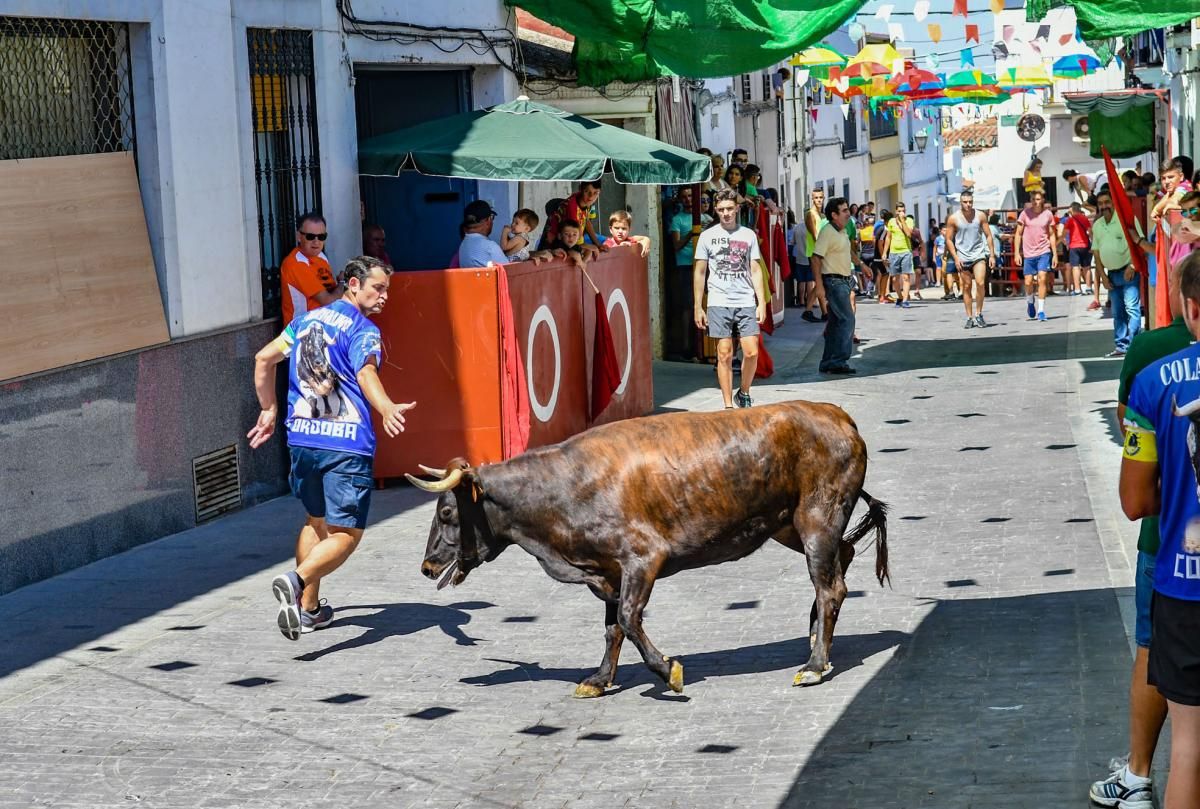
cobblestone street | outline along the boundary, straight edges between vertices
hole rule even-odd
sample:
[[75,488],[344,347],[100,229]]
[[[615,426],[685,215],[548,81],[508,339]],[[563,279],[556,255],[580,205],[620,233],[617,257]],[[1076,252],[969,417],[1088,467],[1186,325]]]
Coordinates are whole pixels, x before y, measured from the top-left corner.
[[[285,497],[0,597],[0,807],[110,807],[655,807],[978,808],[1087,805],[1087,788],[1126,747],[1132,554],[1136,533],[1117,505],[1116,360],[1099,359],[1112,348],[1111,321],[1084,311],[1088,298],[1050,298],[1048,323],[1026,321],[1023,300],[988,300],[989,329],[963,330],[961,303],[918,301],[910,311],[865,302],[859,309],[858,376],[837,379],[817,375],[821,328],[795,317],[768,342],[777,374],[754,388],[756,404],[797,398],[836,402],[854,417],[870,448],[866,490],[888,503],[893,587],[876,585],[871,550],[854,565],[833,646],[834,675],[817,688],[792,688],[792,675],[808,656],[807,620],[812,591],[803,557],[773,542],[744,561],[685,573],[657,583],[645,624],[656,645],[685,664],[686,693],[675,696],[650,674],[627,642],[616,690],[599,700],[572,700],[574,685],[599,664],[603,647],[603,607],[585,588],[557,584],[518,548],[474,573],[460,588],[438,590],[418,573],[432,512],[432,497],[406,486],[376,492],[370,528],[360,549],[321,589],[338,612],[333,626],[290,643],[277,630],[269,580],[288,566],[302,507]],[[655,400],[666,409],[716,409],[721,403],[710,367],[658,363]]]

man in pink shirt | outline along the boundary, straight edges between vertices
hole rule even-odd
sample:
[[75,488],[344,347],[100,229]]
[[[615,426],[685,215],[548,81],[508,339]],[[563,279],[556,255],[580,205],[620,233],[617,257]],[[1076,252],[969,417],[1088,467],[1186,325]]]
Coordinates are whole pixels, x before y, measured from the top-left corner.
[[[1027,301],[1028,318],[1043,321],[1047,320],[1044,308],[1049,278],[1057,248],[1055,220],[1052,210],[1046,207],[1044,192],[1034,191],[1031,195],[1032,205],[1021,212],[1014,237],[1015,259],[1018,264],[1022,264]],[[1033,287],[1033,282],[1035,275],[1037,279],[1037,291],[1036,308]]]

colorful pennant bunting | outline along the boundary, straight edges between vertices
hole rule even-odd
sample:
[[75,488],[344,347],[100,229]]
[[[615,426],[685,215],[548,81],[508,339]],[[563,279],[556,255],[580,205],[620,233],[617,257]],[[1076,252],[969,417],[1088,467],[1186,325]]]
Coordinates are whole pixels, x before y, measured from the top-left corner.
[[904,40],[904,33],[902,25],[898,23],[893,22],[888,24],[889,38],[894,42],[898,42]]
[[1005,0],[991,0],[991,10],[993,14],[999,14],[1004,11],[1005,5]]
[[1051,30],[1051,26],[1047,24],[1041,24],[1038,28],[1035,40],[1047,41],[1050,35]]
[[973,67],[975,63],[973,53],[971,48],[963,48],[960,53],[960,65],[963,67]]
[[1002,37],[1005,43],[1009,43],[1012,41],[1015,31],[1014,26],[1010,24],[1002,26]]
[[913,13],[914,19],[919,22],[924,21],[930,10],[930,0],[919,0],[914,4]]
[[942,36],[942,32],[940,24],[934,23],[928,23],[927,29],[930,39],[933,43],[940,43]]
[[1073,34],[1068,33],[1060,36],[1058,41],[1060,45],[1065,45],[1073,39]]
[[967,43],[971,43],[973,41],[977,43],[980,41],[979,28],[978,24],[967,24],[965,27],[965,39]]
[[889,22],[891,14],[894,9],[894,4],[884,4],[876,11],[875,18],[885,22]]
[[965,18],[968,17],[967,0],[954,0],[952,15],[957,15]]

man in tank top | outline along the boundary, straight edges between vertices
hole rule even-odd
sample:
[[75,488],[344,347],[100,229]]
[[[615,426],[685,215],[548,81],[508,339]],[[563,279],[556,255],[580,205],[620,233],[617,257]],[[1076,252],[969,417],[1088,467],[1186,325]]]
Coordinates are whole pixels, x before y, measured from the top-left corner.
[[961,209],[949,217],[947,224],[946,248],[959,272],[961,293],[966,313],[965,328],[983,328],[986,324],[982,315],[988,270],[994,267],[995,245],[985,214],[973,208],[973,191],[965,188],[960,195]]

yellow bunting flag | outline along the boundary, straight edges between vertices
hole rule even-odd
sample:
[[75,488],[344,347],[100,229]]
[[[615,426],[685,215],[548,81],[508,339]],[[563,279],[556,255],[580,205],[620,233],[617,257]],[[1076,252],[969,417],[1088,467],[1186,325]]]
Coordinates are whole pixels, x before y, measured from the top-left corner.
[[1005,0],[991,0],[991,10],[993,14],[999,14],[1004,11],[1005,5]]
[[939,43],[942,37],[942,33],[940,24],[934,23],[930,23],[927,27],[928,33],[930,38],[933,43]]

